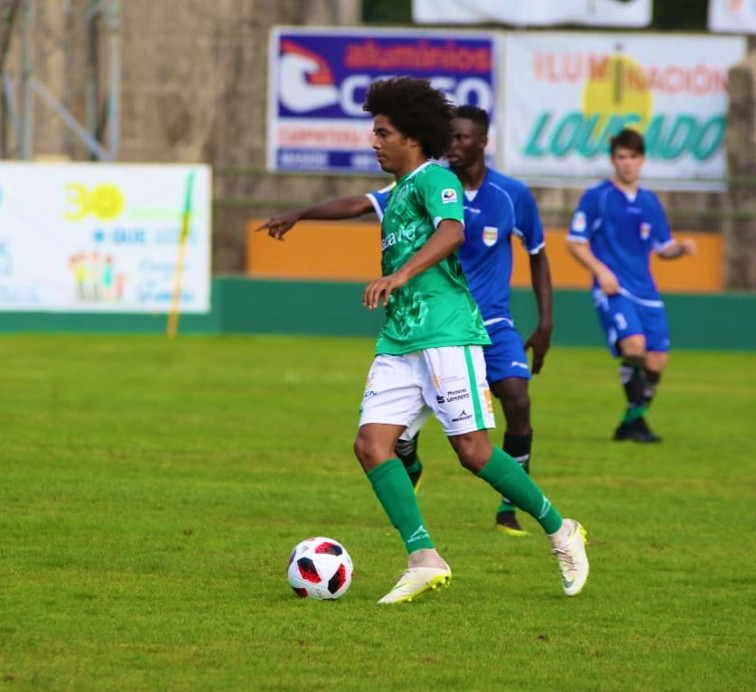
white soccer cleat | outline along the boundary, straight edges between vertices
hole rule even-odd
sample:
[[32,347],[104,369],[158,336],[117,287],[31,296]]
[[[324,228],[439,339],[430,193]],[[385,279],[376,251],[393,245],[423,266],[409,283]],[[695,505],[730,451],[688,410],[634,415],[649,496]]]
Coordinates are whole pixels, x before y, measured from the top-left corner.
[[589,572],[589,564],[585,548],[586,538],[586,532],[584,528],[579,522],[569,519],[564,519],[563,527],[555,534],[551,536],[552,550],[557,557],[563,580],[562,583],[564,591],[567,596],[575,596],[582,590],[587,580]]
[[432,567],[423,567],[409,568],[404,572],[390,592],[377,602],[380,604],[390,604],[410,602],[424,593],[449,585],[451,578],[451,570],[448,566],[444,568]]

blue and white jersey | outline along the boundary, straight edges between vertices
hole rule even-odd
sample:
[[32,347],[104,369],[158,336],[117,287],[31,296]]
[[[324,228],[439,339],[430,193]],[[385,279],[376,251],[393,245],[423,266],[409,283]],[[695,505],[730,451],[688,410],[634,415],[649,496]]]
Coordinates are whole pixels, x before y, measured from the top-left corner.
[[[587,190],[583,195],[571,221],[568,240],[589,243],[593,255],[608,267],[617,276],[621,293],[631,299],[651,304],[660,303],[660,297],[650,271],[650,253],[661,251],[673,242],[664,209],[655,194],[640,187],[633,197],[621,190],[609,179]],[[598,290],[598,283],[594,276],[593,285],[594,291]]]
[[510,284],[513,264],[511,240],[512,235],[518,236],[527,252],[532,255],[537,254],[545,245],[542,223],[534,199],[526,184],[488,168],[479,190],[465,192],[465,242],[459,249],[460,259],[472,293],[482,313],[486,325],[505,319],[511,321],[510,302]]
[[[471,292],[481,311],[485,324],[489,325],[504,320],[512,321],[509,303],[512,266],[511,235],[519,236],[528,254],[537,254],[545,245],[542,223],[534,199],[526,184],[488,168],[480,189],[473,191],[465,191],[464,215],[465,221],[465,242],[459,249],[459,255]],[[380,220],[391,192],[392,185],[367,194]]]

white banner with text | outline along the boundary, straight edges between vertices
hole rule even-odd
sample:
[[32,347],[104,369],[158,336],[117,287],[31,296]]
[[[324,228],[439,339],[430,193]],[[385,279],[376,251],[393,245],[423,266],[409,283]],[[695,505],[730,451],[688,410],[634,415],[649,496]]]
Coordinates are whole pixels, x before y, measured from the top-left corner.
[[727,170],[724,149],[727,107],[727,70],[745,56],[746,46],[744,37],[673,37],[627,34],[535,33],[507,36],[504,42],[506,79],[503,108],[498,109],[503,121],[503,164],[505,172],[549,185],[549,177],[561,179],[556,184],[564,185],[564,178],[593,178],[606,175],[610,169],[607,153],[610,137],[626,126],[639,130],[645,137],[647,161],[643,176],[660,182],[671,181],[670,187],[705,188],[720,186]]
[[709,0],[708,13],[708,27],[711,31],[742,34],[756,34],[756,2],[752,0]]
[[494,2],[488,0],[413,0],[412,9],[413,22],[420,24],[508,24],[516,26],[551,26],[569,24],[594,26],[637,27],[649,26],[652,18],[652,0],[537,0],[533,2]]
[[[211,174],[208,166],[0,163],[0,311],[119,312],[168,312],[172,302],[179,263],[182,267],[178,308],[183,312],[201,313],[210,311],[211,243]],[[179,260],[179,243],[184,242],[183,261]]]

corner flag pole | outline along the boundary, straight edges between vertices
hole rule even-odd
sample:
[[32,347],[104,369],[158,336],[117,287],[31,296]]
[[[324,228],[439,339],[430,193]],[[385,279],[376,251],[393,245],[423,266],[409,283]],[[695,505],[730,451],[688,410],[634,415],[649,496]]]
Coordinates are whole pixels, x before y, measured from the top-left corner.
[[184,205],[181,222],[181,228],[178,243],[178,253],[173,286],[172,298],[166,326],[166,334],[167,338],[173,338],[177,335],[180,305],[182,275],[185,261],[186,247],[189,235],[192,204],[192,197],[195,173],[191,171],[187,178]]

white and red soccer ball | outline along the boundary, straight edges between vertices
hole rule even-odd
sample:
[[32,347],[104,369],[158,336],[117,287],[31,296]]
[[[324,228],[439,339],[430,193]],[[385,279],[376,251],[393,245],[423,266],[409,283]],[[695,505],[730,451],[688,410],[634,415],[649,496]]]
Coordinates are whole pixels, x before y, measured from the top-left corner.
[[308,597],[323,600],[337,599],[347,591],[351,583],[353,570],[351,557],[339,542],[325,537],[306,538],[296,546],[290,555],[288,569],[288,580],[295,593],[302,598]]

